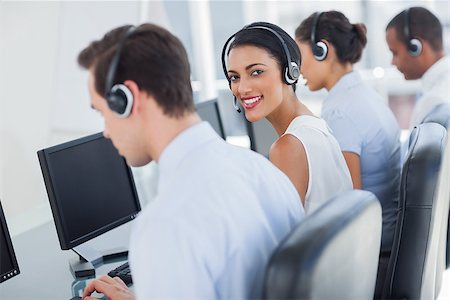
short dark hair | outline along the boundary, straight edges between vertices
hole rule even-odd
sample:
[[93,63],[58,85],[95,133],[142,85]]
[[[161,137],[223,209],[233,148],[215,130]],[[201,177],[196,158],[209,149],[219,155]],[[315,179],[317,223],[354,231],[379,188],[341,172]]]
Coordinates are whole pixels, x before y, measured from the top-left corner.
[[[250,45],[266,50],[277,62],[280,68],[281,72],[280,72],[283,83],[284,81],[284,69],[291,63],[287,61],[287,58],[279,39],[274,34],[267,30],[262,30],[250,27],[261,26],[269,28],[273,30],[281,36],[287,47],[292,61],[296,62],[300,69],[301,61],[301,55],[298,46],[288,33],[278,26],[274,24],[266,22],[255,22],[246,26],[235,34],[234,40],[229,44],[227,56],[231,50],[239,46]],[[294,92],[296,88],[296,84],[292,84]]]
[[[113,84],[122,83],[127,80],[132,80],[136,82],[140,89],[153,96],[166,115],[177,118],[183,116],[186,112],[195,112],[190,77],[190,67],[186,51],[180,40],[165,29],[153,24],[142,24],[135,29],[127,39],[122,49]],[[102,39],[91,42],[89,46],[80,52],[78,59],[79,65],[87,70],[93,68],[95,80],[95,88],[97,92],[105,97],[105,87],[107,73],[118,44],[131,26],[125,25],[114,29],[105,34]]]
[[311,41],[311,35],[313,22],[317,12],[312,14],[299,25],[295,32],[296,39],[302,42],[316,42],[322,39],[326,40],[334,46],[339,61],[343,63],[346,62],[355,63],[361,60],[362,52],[367,42],[366,31],[367,33],[366,26],[362,23],[351,24],[348,19],[342,12],[332,10],[321,14],[315,30],[316,41]]
[[[439,20],[435,15],[425,8],[421,7],[411,7],[409,10],[409,27],[410,37],[419,38],[428,42],[433,50],[437,52],[443,50],[443,39],[442,26]],[[397,15],[387,24],[386,31],[390,28],[394,28],[400,41],[406,41],[407,37],[405,35],[405,18],[406,10],[404,10]]]

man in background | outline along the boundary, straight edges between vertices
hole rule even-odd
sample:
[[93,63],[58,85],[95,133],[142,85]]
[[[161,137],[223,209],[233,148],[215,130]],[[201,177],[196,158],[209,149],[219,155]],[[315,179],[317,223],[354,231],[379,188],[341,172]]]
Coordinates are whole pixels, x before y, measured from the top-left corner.
[[410,129],[422,122],[427,115],[438,105],[444,103],[450,103],[450,58],[444,55],[442,26],[437,17],[424,7],[411,7],[397,14],[389,23],[386,28],[386,40],[390,50],[393,55],[392,62],[404,76],[406,80],[421,79],[423,88],[422,95],[417,102],[412,113],[410,125]]

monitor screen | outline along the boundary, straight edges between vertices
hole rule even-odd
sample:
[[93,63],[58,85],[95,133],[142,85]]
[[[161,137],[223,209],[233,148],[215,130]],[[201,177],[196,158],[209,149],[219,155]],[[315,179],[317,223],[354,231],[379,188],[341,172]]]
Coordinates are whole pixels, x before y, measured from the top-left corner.
[[46,187],[61,247],[64,250],[70,249],[122,224],[135,218],[140,210],[140,206],[131,170],[109,140],[104,138],[102,133],[92,135],[38,151],[38,156]]
[[263,118],[263,119],[252,123],[247,121],[247,127],[248,133],[250,140],[251,145],[251,149],[265,156],[265,157],[269,157],[269,152],[272,144],[277,140],[278,136],[274,128],[267,119]]
[[0,202],[0,283],[5,281],[19,274],[20,273],[14,250],[12,244],[11,237],[10,237],[2,207]]
[[202,120],[209,122],[215,131],[224,139],[225,139],[225,135],[223,125],[221,118],[218,104],[217,99],[213,99],[215,100],[211,100],[199,103],[196,105],[197,111]]

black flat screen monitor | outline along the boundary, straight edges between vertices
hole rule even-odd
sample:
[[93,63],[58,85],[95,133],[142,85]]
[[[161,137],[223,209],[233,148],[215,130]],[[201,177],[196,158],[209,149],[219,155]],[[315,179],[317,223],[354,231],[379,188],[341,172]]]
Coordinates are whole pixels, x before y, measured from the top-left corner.
[[218,104],[217,99],[201,102],[196,105],[197,111],[202,120],[209,122],[213,128],[219,135],[221,137],[225,140],[225,134]]
[[20,272],[18,264],[13,247],[11,239],[6,222],[2,207],[0,202],[0,283],[5,281],[19,274]]
[[251,149],[263,155],[268,158],[270,149],[272,144],[277,140],[278,136],[275,130],[267,119],[263,118],[263,119],[253,123],[246,120],[248,134],[250,139]]
[[112,144],[110,140],[103,137],[102,132],[38,151],[38,156],[60,243],[61,249],[66,250],[71,249],[81,244],[135,218],[140,209],[140,205],[131,170]]

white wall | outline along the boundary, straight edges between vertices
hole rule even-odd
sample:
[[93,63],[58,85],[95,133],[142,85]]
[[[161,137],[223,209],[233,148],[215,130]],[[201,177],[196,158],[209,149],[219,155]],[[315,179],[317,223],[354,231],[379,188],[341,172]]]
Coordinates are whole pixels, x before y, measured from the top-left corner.
[[51,219],[51,213],[37,157],[36,151],[55,144],[92,133],[100,131],[102,127],[101,118],[90,109],[87,88],[87,73],[79,69],[76,63],[77,53],[92,40],[100,38],[109,29],[124,24],[139,23],[141,2],[0,2],[0,161],[0,197],[10,229],[13,235]]
[[17,228],[18,219],[30,219],[39,212],[45,211],[46,200],[36,154],[36,150],[45,146],[50,134],[49,127],[52,97],[54,86],[53,78],[54,74],[58,27],[58,13],[60,8],[58,3],[45,2],[41,3],[1,2],[0,7],[0,70],[1,93],[0,97],[1,109],[0,113],[1,125],[0,139],[2,151],[0,159],[1,169],[1,184],[0,197],[8,220],[10,230],[14,233]]

